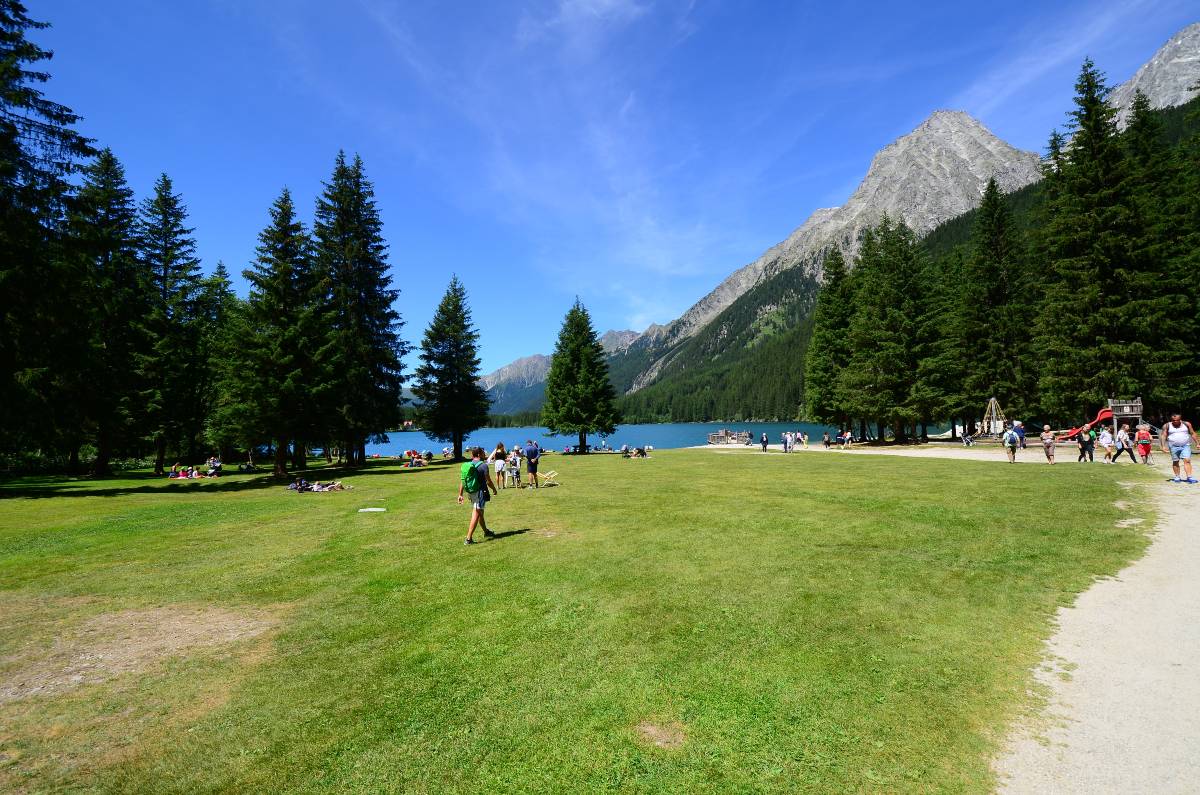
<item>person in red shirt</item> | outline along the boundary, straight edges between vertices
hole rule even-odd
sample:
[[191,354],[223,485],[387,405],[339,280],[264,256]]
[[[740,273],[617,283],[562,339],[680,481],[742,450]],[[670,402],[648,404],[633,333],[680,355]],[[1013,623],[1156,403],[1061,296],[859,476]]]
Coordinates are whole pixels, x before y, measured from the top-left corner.
[[1151,465],[1152,435],[1147,425],[1139,425],[1135,436],[1135,440],[1138,452],[1143,464]]

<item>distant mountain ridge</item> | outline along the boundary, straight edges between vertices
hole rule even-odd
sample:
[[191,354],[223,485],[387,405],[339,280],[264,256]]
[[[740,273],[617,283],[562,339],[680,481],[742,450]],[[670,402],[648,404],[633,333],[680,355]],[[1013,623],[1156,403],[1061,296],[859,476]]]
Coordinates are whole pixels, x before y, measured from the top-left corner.
[[1197,95],[1196,87],[1200,82],[1200,21],[1182,29],[1157,51],[1152,58],[1140,67],[1130,79],[1113,90],[1109,98],[1109,104],[1118,110],[1118,124],[1123,128],[1126,124],[1136,91],[1140,90],[1149,100],[1152,108],[1160,109],[1184,104]]

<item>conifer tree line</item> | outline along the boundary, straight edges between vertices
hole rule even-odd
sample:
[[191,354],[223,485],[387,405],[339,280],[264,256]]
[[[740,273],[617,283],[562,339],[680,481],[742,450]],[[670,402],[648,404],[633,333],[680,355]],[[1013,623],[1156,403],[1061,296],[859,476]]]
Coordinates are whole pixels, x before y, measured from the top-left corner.
[[17,0],[0,0],[0,213],[0,454],[9,466],[37,456],[78,470],[86,457],[93,473],[107,473],[115,457],[151,455],[158,474],[175,458],[195,463],[210,450],[274,448],[276,473],[290,463],[303,468],[308,447],[336,450],[349,466],[363,463],[366,443],[399,423],[405,352],[380,218],[362,160],[340,154],[317,202],[310,230],[302,222],[286,188],[270,209],[252,265],[243,272],[251,291],[244,301],[233,294],[227,269],[219,262],[211,275],[203,276],[184,201],[164,173],[149,196],[137,203],[117,156],[72,129],[79,119],[70,109],[46,99],[40,87],[50,78],[41,68],[51,55],[28,40],[27,33],[44,27]]
[[806,362],[804,416],[841,427],[871,426],[901,441],[923,433],[929,423],[955,421],[971,427],[992,396],[1010,416],[1069,428],[1091,419],[1109,398],[1143,398],[1147,418],[1200,410],[1200,304],[1195,275],[1200,261],[1200,132],[1171,147],[1164,139],[1160,118],[1140,92],[1134,99],[1127,127],[1119,132],[1103,75],[1089,59],[1082,65],[1065,135],[1053,132],[1043,164],[1042,203],[1028,229],[1018,227],[994,179],[987,184],[968,245],[933,257],[902,222],[886,218],[864,234],[852,269],[836,249],[827,253]]

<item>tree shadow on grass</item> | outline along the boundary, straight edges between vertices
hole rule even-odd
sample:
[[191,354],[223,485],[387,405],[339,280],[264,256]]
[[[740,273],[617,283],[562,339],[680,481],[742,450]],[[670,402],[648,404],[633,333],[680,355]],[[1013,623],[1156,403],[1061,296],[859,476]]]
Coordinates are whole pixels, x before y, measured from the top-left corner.
[[[44,476],[17,478],[7,483],[0,483],[0,500],[20,498],[31,499],[58,497],[113,497],[134,494],[160,494],[164,495],[237,492],[275,488],[282,489],[298,478],[314,482],[388,475],[407,476],[430,472],[445,472],[456,464],[451,461],[436,461],[423,467],[407,468],[392,460],[369,461],[361,467],[318,466],[290,473],[285,477],[275,477],[270,473],[251,475],[233,473],[215,479],[175,480],[147,473],[125,474],[108,478],[75,479],[64,477],[53,478]],[[105,482],[122,483],[105,488]],[[135,481],[139,485],[129,485],[129,481]]]

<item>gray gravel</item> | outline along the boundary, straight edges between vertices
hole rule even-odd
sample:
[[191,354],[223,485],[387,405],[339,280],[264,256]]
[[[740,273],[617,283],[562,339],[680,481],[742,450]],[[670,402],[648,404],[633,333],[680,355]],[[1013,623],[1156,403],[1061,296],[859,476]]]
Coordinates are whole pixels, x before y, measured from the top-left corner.
[[1008,749],[995,763],[1002,793],[1155,793],[1200,793],[1200,487],[1165,483],[1152,489],[1160,511],[1160,521],[1147,554],[1112,579],[1100,581],[1080,596],[1073,607],[1059,610],[1058,629],[1048,644],[1047,662],[1035,675],[1050,693],[1045,714],[1012,732]]

